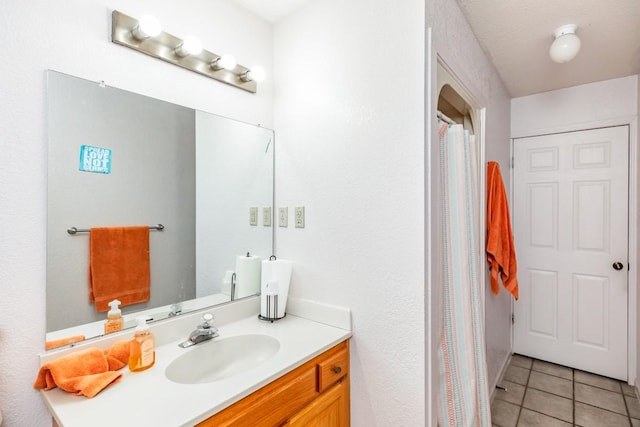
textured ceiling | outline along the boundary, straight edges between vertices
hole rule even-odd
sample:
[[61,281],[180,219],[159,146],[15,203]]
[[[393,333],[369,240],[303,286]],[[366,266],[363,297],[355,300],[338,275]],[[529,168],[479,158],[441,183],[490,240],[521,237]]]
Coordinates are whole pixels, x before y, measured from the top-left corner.
[[[602,80],[627,76],[640,73],[640,0],[457,0],[461,7],[479,42],[496,68],[511,96],[516,97]],[[555,28],[568,23],[578,24],[577,34],[583,45],[577,57],[569,63],[557,64],[550,60],[548,53]]]
[[[516,97],[587,83],[632,75],[640,73],[640,0],[457,0],[481,45],[494,65],[511,96]],[[558,26],[573,23],[578,25],[577,34],[582,40],[582,48],[577,57],[569,63],[557,64],[549,59],[548,50],[553,38],[553,32]],[[310,0],[231,0],[273,23]]]

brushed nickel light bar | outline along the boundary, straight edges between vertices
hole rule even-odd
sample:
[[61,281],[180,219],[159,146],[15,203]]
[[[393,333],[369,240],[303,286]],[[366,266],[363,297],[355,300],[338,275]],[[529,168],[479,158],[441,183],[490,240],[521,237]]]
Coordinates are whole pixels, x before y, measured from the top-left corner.
[[135,50],[222,82],[253,93],[257,92],[257,81],[261,78],[262,71],[258,69],[250,69],[236,63],[232,57],[225,55],[219,55],[203,49],[197,40],[189,36],[181,39],[161,30],[159,24],[153,18],[145,16],[138,20],[115,10],[112,13],[112,42]]

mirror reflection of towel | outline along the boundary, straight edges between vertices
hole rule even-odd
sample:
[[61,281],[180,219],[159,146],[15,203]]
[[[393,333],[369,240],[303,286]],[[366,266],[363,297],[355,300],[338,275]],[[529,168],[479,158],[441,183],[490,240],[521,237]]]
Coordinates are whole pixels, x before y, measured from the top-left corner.
[[108,303],[115,299],[120,300],[122,306],[148,301],[150,297],[149,226],[131,226],[129,227],[101,227],[91,228],[90,237],[89,283],[89,300],[95,303],[96,311],[105,312],[109,310]]
[[66,345],[85,340],[87,338],[83,335],[77,335],[75,336],[71,336],[59,339],[46,341],[45,346],[45,350],[48,350]]

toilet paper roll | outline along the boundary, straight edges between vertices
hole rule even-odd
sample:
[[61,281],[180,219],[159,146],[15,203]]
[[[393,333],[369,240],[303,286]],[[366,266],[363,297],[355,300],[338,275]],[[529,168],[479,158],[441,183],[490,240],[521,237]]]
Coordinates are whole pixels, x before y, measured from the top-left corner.
[[276,319],[280,318],[279,313],[279,304],[278,306],[279,298],[279,287],[278,282],[272,281],[268,281],[261,291],[261,314],[262,318],[267,319]]
[[240,298],[260,293],[261,283],[261,257],[257,256],[236,256],[236,266],[235,271],[236,275],[235,298]]
[[[261,300],[261,315],[267,318],[267,292],[273,294],[274,283],[277,290],[278,302],[277,318],[284,317],[286,310],[286,306],[292,270],[292,261],[283,259],[270,259],[262,261],[262,266],[261,289],[262,293]],[[268,291],[269,283],[272,289]]]
[[265,287],[262,291],[265,295],[270,296],[278,295],[279,293],[279,287],[278,282],[274,281],[268,281]]

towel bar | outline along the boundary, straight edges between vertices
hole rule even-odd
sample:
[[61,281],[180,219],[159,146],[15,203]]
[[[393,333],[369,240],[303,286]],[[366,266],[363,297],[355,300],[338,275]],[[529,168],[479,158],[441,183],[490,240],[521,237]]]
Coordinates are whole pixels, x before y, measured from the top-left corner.
[[[67,233],[71,235],[74,235],[78,233],[87,233],[91,231],[90,229],[80,229],[75,227],[71,227],[67,229]],[[161,224],[157,224],[156,226],[149,226],[150,231],[151,230],[155,230],[160,231],[164,230],[165,226]]]

